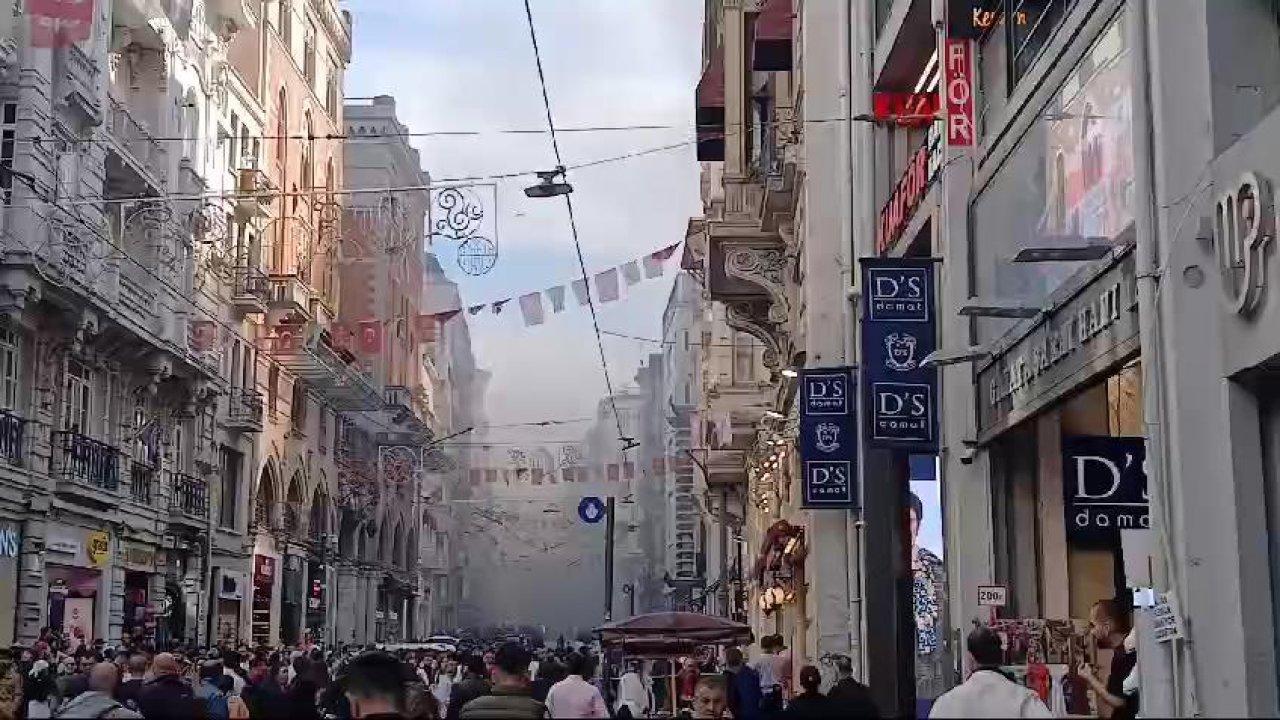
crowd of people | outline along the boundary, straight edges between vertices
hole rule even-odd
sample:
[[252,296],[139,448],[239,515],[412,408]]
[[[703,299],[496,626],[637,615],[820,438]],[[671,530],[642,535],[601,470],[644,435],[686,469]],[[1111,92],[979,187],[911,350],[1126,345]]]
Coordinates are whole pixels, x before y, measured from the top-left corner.
[[417,650],[385,651],[367,647],[252,648],[245,646],[159,652],[143,644],[109,647],[102,642],[73,646],[50,632],[33,644],[0,650],[0,720],[67,718],[249,720],[280,718],[349,720],[399,718],[418,720],[476,720],[482,718],[639,718],[661,714],[681,717],[757,719],[877,716],[865,687],[854,681],[848,660],[836,664],[841,679],[824,696],[816,667],[801,668],[798,693],[790,690],[790,656],[776,636],[765,638],[758,656],[750,663],[740,649],[674,661],[607,663],[585,646],[533,650],[518,641],[452,652]]

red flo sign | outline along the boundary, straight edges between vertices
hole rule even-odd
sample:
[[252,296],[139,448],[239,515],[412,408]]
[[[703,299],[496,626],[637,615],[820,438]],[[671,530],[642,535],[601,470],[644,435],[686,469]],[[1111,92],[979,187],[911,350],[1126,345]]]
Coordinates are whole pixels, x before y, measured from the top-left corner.
[[877,121],[893,122],[901,126],[912,127],[922,127],[933,121],[940,108],[938,93],[878,92],[872,92],[873,115]]
[[911,158],[892,195],[880,212],[876,251],[882,255],[892,248],[906,228],[918,205],[924,197],[937,174],[941,157],[938,133],[934,124],[930,129],[925,142]]
[[973,90],[972,51],[972,41],[947,37],[945,45],[944,87],[947,116],[947,146],[973,146],[975,131]]

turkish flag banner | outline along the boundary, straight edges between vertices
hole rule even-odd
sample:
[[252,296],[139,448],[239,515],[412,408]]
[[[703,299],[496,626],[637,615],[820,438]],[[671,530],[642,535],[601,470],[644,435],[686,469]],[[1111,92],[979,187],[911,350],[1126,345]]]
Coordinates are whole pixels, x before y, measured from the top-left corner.
[[31,42],[34,47],[51,48],[67,47],[91,38],[94,15],[94,0],[28,0],[26,9],[31,22]]
[[381,320],[368,320],[358,323],[357,346],[359,352],[366,355],[381,355],[383,342],[383,328]]

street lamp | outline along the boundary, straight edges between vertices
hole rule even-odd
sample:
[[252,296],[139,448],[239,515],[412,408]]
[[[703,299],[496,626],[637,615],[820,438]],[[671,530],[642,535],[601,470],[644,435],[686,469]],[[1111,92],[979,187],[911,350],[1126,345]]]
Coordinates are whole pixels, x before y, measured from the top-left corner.
[[628,583],[621,586],[622,593],[628,596],[629,604],[629,616],[636,616],[635,603],[635,588],[634,584]]
[[980,346],[972,346],[966,349],[954,350],[938,349],[925,356],[919,365],[923,368],[941,367],[965,362],[980,361],[989,358],[992,354],[989,348]]
[[565,166],[558,166],[553,170],[536,172],[540,180],[538,184],[526,187],[524,191],[528,198],[548,198],[570,194],[574,191],[572,185],[566,182],[557,182],[556,178],[565,176]]

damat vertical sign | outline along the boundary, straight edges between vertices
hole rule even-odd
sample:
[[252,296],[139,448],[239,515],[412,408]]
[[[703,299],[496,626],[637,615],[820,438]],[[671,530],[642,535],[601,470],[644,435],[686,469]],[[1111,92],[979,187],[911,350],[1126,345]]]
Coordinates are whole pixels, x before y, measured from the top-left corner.
[[936,349],[937,337],[934,274],[935,261],[927,258],[862,258],[863,285],[866,304],[863,321],[862,344],[863,375],[865,380],[869,447],[935,454],[938,450],[936,401],[937,395],[937,374],[935,369],[920,367],[921,360]]
[[859,501],[856,484],[858,429],[856,410],[856,374],[851,368],[805,369],[801,372],[800,448],[803,471],[803,508],[855,508]]

